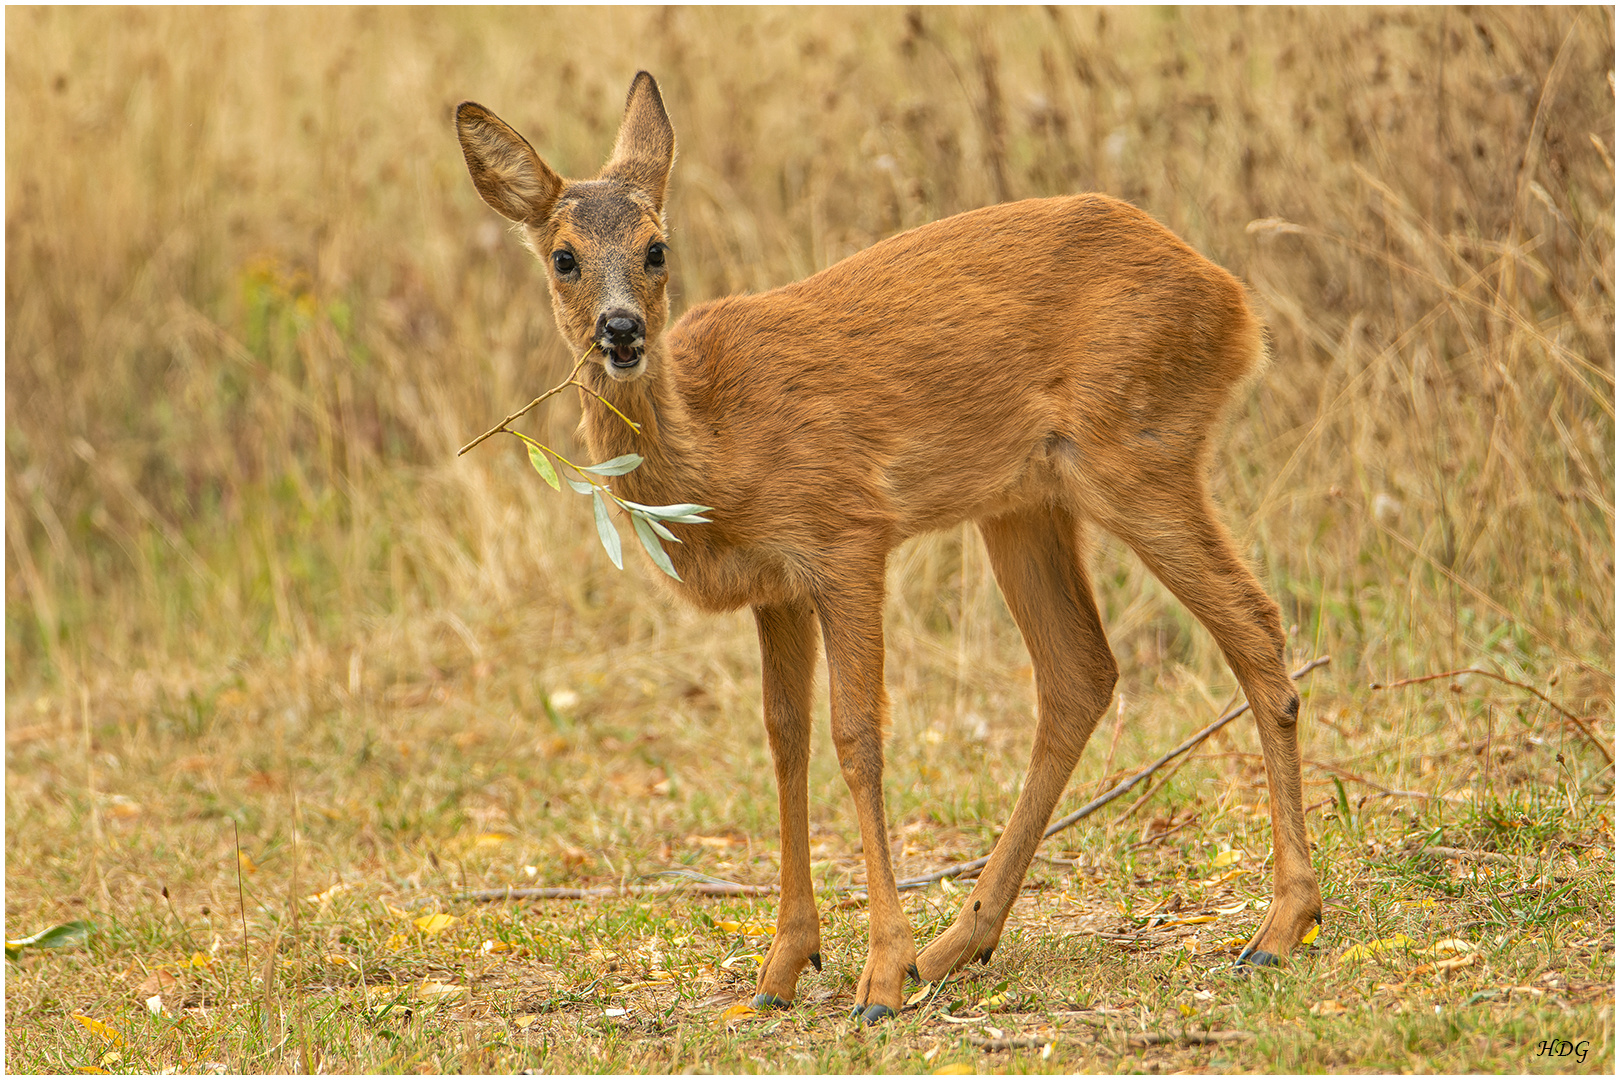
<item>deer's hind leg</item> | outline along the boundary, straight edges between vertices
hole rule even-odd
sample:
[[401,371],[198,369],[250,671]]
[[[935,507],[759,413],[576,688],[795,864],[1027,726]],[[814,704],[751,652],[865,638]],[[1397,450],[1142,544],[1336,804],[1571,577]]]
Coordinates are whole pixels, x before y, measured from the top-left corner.
[[979,523],[999,585],[1031,656],[1037,685],[1038,721],[1031,761],[1016,807],[991,856],[951,927],[920,954],[917,964],[922,980],[934,981],[974,959],[989,960],[1034,853],[1091,732],[1111,700],[1118,672],[1103,631],[1083,561],[1082,525],[1066,510],[1051,506],[1019,511]]
[[1273,827],[1274,896],[1264,921],[1239,958],[1239,963],[1277,964],[1320,919],[1322,899],[1310,859],[1303,814],[1301,771],[1296,729],[1300,700],[1286,667],[1279,609],[1235,551],[1229,535],[1217,518],[1201,483],[1159,485],[1160,498],[1150,506],[1138,501],[1133,515],[1106,522],[1212,634],[1246,694],[1257,723],[1266,771]]

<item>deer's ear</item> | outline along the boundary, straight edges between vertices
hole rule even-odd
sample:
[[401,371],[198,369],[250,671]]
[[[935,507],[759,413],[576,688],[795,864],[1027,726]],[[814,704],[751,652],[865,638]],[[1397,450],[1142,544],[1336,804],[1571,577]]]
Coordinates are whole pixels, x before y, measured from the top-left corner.
[[473,183],[484,201],[495,210],[513,221],[539,226],[545,222],[564,184],[563,180],[549,168],[520,134],[481,105],[468,101],[460,104],[456,111],[457,133]]
[[675,136],[655,80],[649,73],[642,71],[637,74],[630,88],[625,112],[612,155],[600,176],[621,178],[632,183],[653,199],[661,211],[675,155]]

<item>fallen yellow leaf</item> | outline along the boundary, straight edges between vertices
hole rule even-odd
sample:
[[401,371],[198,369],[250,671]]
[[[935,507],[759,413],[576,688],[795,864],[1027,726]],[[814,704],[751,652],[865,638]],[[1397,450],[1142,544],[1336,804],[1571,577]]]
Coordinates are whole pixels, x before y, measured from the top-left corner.
[[1320,931],[1320,924],[1313,924],[1301,939],[1301,944],[1306,945],[1312,944],[1316,939]]
[[1412,939],[1403,934],[1396,934],[1389,938],[1353,945],[1339,956],[1338,963],[1366,960],[1377,954],[1413,944]]
[[1311,1015],[1326,1016],[1332,1016],[1339,1015],[1347,1011],[1346,1006],[1333,998],[1316,1002],[1310,1009]]
[[[1247,869],[1240,867],[1212,877],[1199,883],[1207,887],[1217,886],[1244,876],[1251,872]],[[1248,902],[1242,902],[1241,906],[1246,907]]]
[[775,933],[775,928],[761,925],[753,922],[743,923],[732,920],[717,920],[714,926],[723,931],[729,933],[737,933],[751,936],[770,935]]
[[417,918],[413,923],[422,933],[431,935],[439,933],[461,920],[446,914],[440,913]]
[[1186,925],[1193,925],[1210,923],[1216,921],[1216,916],[1212,915],[1202,915],[1178,919],[1172,919],[1160,925],[1165,928]]
[[213,963],[213,959],[210,955],[200,952],[194,952],[189,960],[189,966],[198,969],[210,967]]
[[480,947],[480,952],[486,955],[494,953],[502,953],[514,951],[516,947],[506,942],[490,939],[483,942]]
[[111,1045],[120,1046],[124,1045],[124,1038],[117,1030],[105,1023],[82,1014],[75,1014],[71,1015],[86,1028]]
[[728,969],[734,964],[744,961],[752,961],[762,964],[765,958],[763,954],[756,953],[754,954],[741,954],[730,958],[722,962],[720,966],[723,969]]
[[429,980],[425,980],[414,989],[413,997],[419,1000],[433,1001],[459,997],[465,992],[465,988],[455,985]]
[[966,1063],[954,1063],[943,1067],[934,1071],[932,1075],[972,1075],[975,1071],[974,1067]]
[[333,897],[351,888],[349,884],[339,883],[324,891],[305,898],[307,902],[319,904],[327,902]]
[[1473,952],[1474,948],[1471,944],[1461,939],[1440,939],[1427,949],[1419,950],[1420,954],[1438,956],[1451,956]]
[[1219,868],[1234,865],[1242,859],[1245,853],[1240,849],[1233,849],[1216,854],[1211,863],[1212,868]]
[[484,847],[497,846],[507,841],[511,838],[505,833],[488,832],[477,835],[474,847]]
[[388,938],[385,944],[385,948],[394,951],[407,947],[410,943],[410,939],[405,934],[395,933]]
[[736,1022],[759,1015],[758,1011],[748,1004],[735,1004],[724,1010],[718,1018],[720,1023],[727,1024]]
[[1395,901],[1391,906],[1395,909],[1423,909],[1437,907],[1436,901],[1432,898],[1426,897],[1418,900]]
[[929,982],[923,984],[919,990],[918,990],[906,1000],[905,1005],[910,1006],[915,1005],[926,999],[933,989],[933,983]]

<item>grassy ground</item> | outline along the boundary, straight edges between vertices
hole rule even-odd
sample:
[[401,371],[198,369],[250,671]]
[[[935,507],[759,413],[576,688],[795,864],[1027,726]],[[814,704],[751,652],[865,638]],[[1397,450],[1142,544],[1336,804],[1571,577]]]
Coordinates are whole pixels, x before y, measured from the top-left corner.
[[[80,921],[93,929],[19,949],[5,976],[9,1071],[1210,1070],[1613,1071],[1613,25],[1611,9],[1357,11],[16,10],[7,11],[6,540],[6,929],[8,940]],[[858,835],[827,739],[816,746],[810,806],[828,965],[788,1014],[742,1015],[773,900],[666,895],[483,905],[456,898],[476,887],[658,884],[670,870],[766,884],[776,875],[775,791],[759,723],[752,623],[676,608],[645,561],[617,573],[596,546],[587,508],[542,487],[512,447],[453,451],[566,371],[539,272],[471,191],[449,121],[455,101],[475,97],[518,126],[565,173],[595,170],[638,66],[658,74],[681,144],[670,204],[676,305],[793,280],[898,229],[999,199],[1099,188],[1134,200],[1250,283],[1271,329],[1274,364],[1236,411],[1213,477],[1228,518],[1285,613],[1295,661],[1333,655],[1305,684],[1307,816],[1328,909],[1321,937],[1284,971],[1237,979],[1226,968],[1269,894],[1269,821],[1257,743],[1243,721],[1217,736],[1133,810],[1131,796],[1048,842],[994,960],[924,994],[894,1023],[861,1032],[843,1018],[865,946]],[[889,808],[902,874],[986,852],[1014,801],[1031,738],[1031,672],[974,534],[968,529],[908,545],[891,563]],[[1123,679],[1064,806],[1075,806],[1219,713],[1235,687],[1208,638],[1125,550],[1102,537],[1092,567]],[[931,937],[956,885],[908,895],[919,939]],[[578,407],[563,403],[530,429],[566,446]],[[1468,667],[1490,671],[1379,690],[1368,685]]]

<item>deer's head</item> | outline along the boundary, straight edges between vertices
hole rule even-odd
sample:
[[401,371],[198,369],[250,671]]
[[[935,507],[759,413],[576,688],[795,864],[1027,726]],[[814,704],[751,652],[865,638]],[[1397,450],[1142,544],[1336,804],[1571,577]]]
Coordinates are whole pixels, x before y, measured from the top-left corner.
[[474,185],[490,207],[522,226],[526,243],[546,267],[555,316],[565,338],[581,352],[593,344],[592,357],[615,379],[632,380],[644,373],[647,347],[663,330],[667,317],[667,248],[662,210],[675,150],[674,134],[653,76],[642,71],[634,78],[612,155],[595,179],[568,182],[550,168],[519,133],[477,103],[463,101],[456,113],[458,135]]

